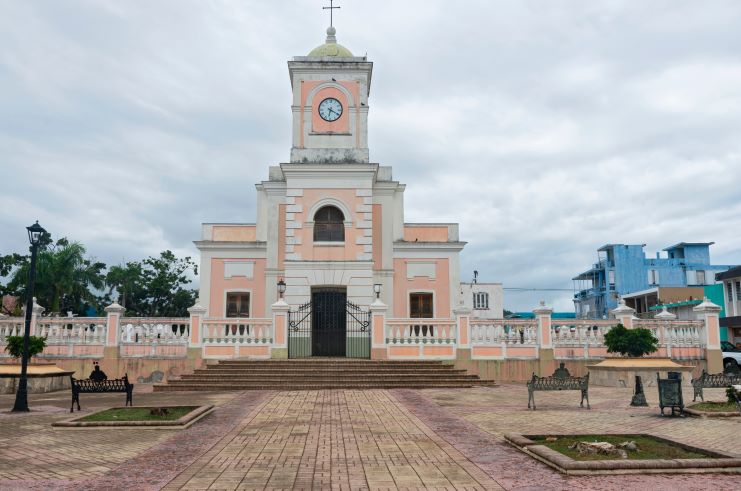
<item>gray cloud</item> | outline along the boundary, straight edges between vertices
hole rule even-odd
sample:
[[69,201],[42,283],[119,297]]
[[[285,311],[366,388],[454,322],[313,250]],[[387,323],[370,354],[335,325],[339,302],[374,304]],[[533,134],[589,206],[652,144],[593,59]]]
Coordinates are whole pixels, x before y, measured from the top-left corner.
[[[371,97],[370,134],[372,160],[394,167],[395,178],[407,183],[407,221],[457,221],[468,245],[461,259],[464,280],[477,268],[485,281],[503,281],[505,286],[571,288],[570,278],[591,264],[600,245],[610,242],[646,243],[648,254],[677,241],[715,240],[711,258],[718,263],[740,263],[741,101],[741,5],[734,1],[568,1],[360,1],[346,0],[336,18],[339,42],[375,62]],[[84,0],[58,1],[0,1],[0,253],[25,249],[25,226],[37,218],[56,236],[65,235],[84,242],[92,254],[112,264],[169,249],[192,256],[202,221],[254,221],[255,183],[267,177],[267,167],[287,159],[290,145],[290,86],[285,62],[323,42],[326,19],[319,2]],[[506,293],[505,306],[526,311],[542,297],[564,310],[571,308],[569,292]]]

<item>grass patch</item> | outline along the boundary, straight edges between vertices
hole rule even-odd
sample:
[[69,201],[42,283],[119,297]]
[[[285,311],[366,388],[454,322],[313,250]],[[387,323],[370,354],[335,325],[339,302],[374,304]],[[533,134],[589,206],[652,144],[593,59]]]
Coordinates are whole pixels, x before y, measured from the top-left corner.
[[710,412],[737,412],[738,408],[735,402],[734,403],[724,402],[703,402],[701,403],[695,404],[688,407],[688,408],[699,411]]
[[595,442],[606,442],[616,445],[628,441],[635,441],[639,451],[627,451],[629,460],[670,459],[680,459],[709,458],[707,454],[687,450],[679,446],[661,441],[648,436],[638,435],[584,435],[582,436],[561,436],[555,441],[546,441],[547,436],[529,437],[532,441],[548,447],[578,461],[605,460],[622,460],[619,456],[594,454],[590,455],[580,455],[576,449],[569,449],[568,447],[578,442],[584,441]]
[[169,413],[163,416],[156,416],[149,413],[152,408],[147,407],[143,408],[135,407],[110,409],[89,415],[79,420],[82,421],[98,422],[107,421],[172,421],[181,418],[198,407],[196,406],[182,406],[178,407],[167,407]]

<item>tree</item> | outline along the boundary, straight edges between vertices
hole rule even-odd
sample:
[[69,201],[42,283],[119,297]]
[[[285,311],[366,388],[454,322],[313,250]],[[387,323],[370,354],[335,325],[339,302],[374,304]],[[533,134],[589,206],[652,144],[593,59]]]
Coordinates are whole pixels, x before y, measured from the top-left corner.
[[[90,289],[103,289],[105,264],[85,257],[86,248],[78,242],[69,242],[66,238],[62,238],[52,245],[43,242],[37,259],[36,296],[40,305],[53,312],[71,311],[78,314],[84,314],[85,303],[96,304],[97,297]],[[6,288],[9,294],[16,294],[25,304],[29,264],[28,258],[24,256],[24,260],[17,265]]]
[[628,329],[620,323],[608,331],[604,337],[604,342],[609,353],[619,353],[624,356],[639,357],[652,353],[658,350],[658,339],[655,337],[650,329],[640,328]]
[[114,289],[119,296],[119,301],[122,307],[126,308],[129,303],[134,303],[142,297],[143,289],[143,277],[142,264],[138,262],[128,262],[124,265],[111,266],[107,274],[105,281],[109,288],[108,296],[112,296]]
[[[7,277],[17,268],[23,264],[28,260],[28,256],[24,256],[17,253],[13,253],[4,256],[0,256],[0,278]],[[12,297],[16,297],[16,291],[8,285],[0,284],[0,314],[11,315],[19,315],[20,311],[20,303],[16,302],[12,305],[7,305],[2,300],[7,295]]]
[[150,257],[140,262],[129,262],[124,265],[111,267],[105,280],[109,288],[109,297],[114,291],[119,295],[121,304],[127,309],[127,315],[154,317],[182,317],[188,315],[187,308],[193,305],[198,293],[193,289],[185,288],[191,283],[189,272],[197,276],[197,265],[188,257],[179,259],[170,250],[162,252],[158,257]]
[[147,296],[143,305],[144,310],[143,314],[152,317],[187,316],[187,308],[193,305],[197,296],[197,291],[190,289],[185,289],[191,282],[186,273],[191,269],[194,275],[197,275],[197,265],[188,257],[179,260],[170,250],[161,253],[159,257],[149,257],[143,261],[143,274],[145,289]]

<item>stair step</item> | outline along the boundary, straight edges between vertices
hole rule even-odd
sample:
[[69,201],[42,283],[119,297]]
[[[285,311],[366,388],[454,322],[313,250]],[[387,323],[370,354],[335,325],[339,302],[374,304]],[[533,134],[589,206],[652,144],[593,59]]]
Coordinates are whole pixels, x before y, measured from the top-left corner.
[[477,386],[493,386],[494,382],[481,380],[475,375],[469,375],[465,369],[457,369],[453,364],[435,360],[381,360],[334,358],[304,358],[283,360],[225,360],[210,364],[178,379],[169,381],[165,384],[155,384],[154,391],[285,390],[363,389],[413,388],[463,388]]

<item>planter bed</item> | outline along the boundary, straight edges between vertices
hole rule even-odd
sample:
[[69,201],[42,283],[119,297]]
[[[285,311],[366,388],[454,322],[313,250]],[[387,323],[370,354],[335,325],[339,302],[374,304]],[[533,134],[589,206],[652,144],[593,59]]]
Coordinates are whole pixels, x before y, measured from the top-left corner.
[[692,416],[701,417],[723,418],[728,417],[739,417],[741,415],[735,403],[719,402],[702,402],[685,408],[684,411]]
[[[505,434],[505,441],[519,450],[565,474],[573,475],[621,474],[688,473],[741,473],[741,458],[737,458],[721,453],[687,445],[667,439],[646,434],[534,435]],[[639,448],[644,447],[643,455],[639,452],[629,452],[627,459],[613,456],[595,455],[572,457],[553,448],[565,445],[573,441],[607,441],[614,442],[635,441]],[[547,442],[546,437],[555,437],[557,441]],[[665,454],[665,458],[654,458]]]
[[169,410],[169,414],[162,416],[152,416],[149,411],[156,407],[151,406],[117,407],[106,409],[65,421],[53,423],[52,426],[56,428],[124,428],[147,429],[183,429],[187,428],[212,411],[215,406],[209,405],[207,406],[155,406],[159,408],[165,408]]

